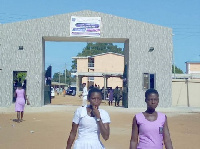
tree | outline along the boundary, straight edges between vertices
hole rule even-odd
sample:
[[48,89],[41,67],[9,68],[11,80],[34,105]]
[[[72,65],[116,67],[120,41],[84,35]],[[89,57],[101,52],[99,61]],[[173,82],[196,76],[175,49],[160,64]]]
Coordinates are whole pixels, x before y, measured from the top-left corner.
[[[78,57],[82,57],[95,55],[103,53],[112,52],[122,54],[124,55],[124,52],[122,48],[118,48],[117,45],[113,45],[113,43],[87,43],[86,47],[84,48],[83,49],[82,53],[78,53],[77,56]],[[73,60],[72,63],[71,69],[72,67],[72,69],[76,69],[77,67],[76,68],[77,63],[76,60]]]
[[12,76],[15,77],[12,79],[19,81],[17,82],[22,82],[20,83],[24,82],[25,78],[26,80],[27,73],[25,72],[17,72],[16,75]]
[[[180,68],[179,69],[176,65],[174,69],[174,65],[172,65],[172,73],[181,74],[183,74],[183,72]],[[175,68],[175,73],[174,71]]]
[[[75,81],[75,78],[71,77],[71,72],[66,69],[66,84],[67,84],[71,85],[72,84],[70,83]],[[55,73],[54,73],[52,81],[57,82],[59,82],[59,72]],[[65,83],[65,70],[64,73],[60,73],[60,83]]]

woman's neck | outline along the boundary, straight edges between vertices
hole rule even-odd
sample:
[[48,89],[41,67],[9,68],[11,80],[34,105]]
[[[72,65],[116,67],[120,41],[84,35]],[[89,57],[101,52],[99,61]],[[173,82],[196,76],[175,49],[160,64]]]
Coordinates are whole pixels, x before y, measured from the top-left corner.
[[150,109],[148,108],[145,112],[149,114],[153,114],[155,111],[155,109]]

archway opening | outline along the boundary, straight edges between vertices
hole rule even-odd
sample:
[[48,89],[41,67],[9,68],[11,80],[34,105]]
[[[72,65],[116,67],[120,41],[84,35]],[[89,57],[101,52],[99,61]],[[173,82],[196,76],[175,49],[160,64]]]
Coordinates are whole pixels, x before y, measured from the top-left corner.
[[[55,88],[54,89],[54,97],[56,98],[51,98],[51,104],[62,105],[81,105],[81,100],[78,96],[82,89],[80,85],[77,91],[77,81],[76,83],[77,77],[77,70],[75,70],[71,68],[72,62],[72,57],[77,57],[78,53],[81,53],[84,48],[86,47],[87,43],[111,43],[116,46],[120,48],[124,49],[124,42],[128,39],[112,39],[108,38],[104,39],[100,38],[83,38],[75,37],[77,38],[71,37],[61,37],[44,37],[45,42],[43,43],[45,44],[44,48],[45,62],[44,60],[45,69],[47,69],[47,67],[52,66],[51,87]],[[85,79],[89,89],[90,86],[93,85],[95,86],[95,79],[96,77],[87,75],[89,76],[84,76],[84,78]],[[66,73],[69,72],[73,78],[74,76],[75,82],[70,82],[70,85],[66,80]],[[94,65],[94,60],[91,56],[88,59],[88,68],[92,68],[91,67],[91,64]],[[72,96],[74,95],[73,90],[69,93],[68,94],[69,87],[75,87],[76,89],[76,96]],[[63,89],[67,90],[66,91],[65,95],[63,95]],[[67,58],[63,62],[62,59],[63,56]],[[57,74],[57,82],[56,80],[52,78],[56,76]],[[121,88],[122,90],[123,85],[123,81],[122,79]],[[73,102],[69,102],[71,101],[66,99],[69,97]],[[78,100],[80,101],[78,102],[74,102],[73,99]],[[102,89],[103,85],[99,87]],[[89,70],[87,72],[91,71],[91,70],[87,69]],[[110,85],[106,87],[111,87]],[[86,82],[84,80],[82,82]],[[123,70],[122,73],[123,75]]]

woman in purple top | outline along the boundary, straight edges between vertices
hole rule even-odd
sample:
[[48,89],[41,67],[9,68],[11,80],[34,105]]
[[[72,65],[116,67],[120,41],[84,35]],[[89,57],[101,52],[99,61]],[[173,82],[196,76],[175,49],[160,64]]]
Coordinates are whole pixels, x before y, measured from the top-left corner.
[[[17,113],[17,122],[22,122],[23,118],[24,112],[25,101],[27,100],[26,96],[26,92],[25,91],[22,87],[22,84],[20,83],[18,83],[17,88],[15,92],[16,101],[15,104],[15,110]],[[20,117],[20,112],[21,114],[21,120]]]
[[[156,112],[155,110],[158,105],[159,101],[159,95],[156,89],[150,89],[145,92],[145,101],[147,105],[147,110],[144,112],[136,114],[134,118],[133,119],[132,130],[132,134],[130,142],[130,149],[163,149],[163,143],[164,141],[165,148],[168,149],[173,149],[172,142],[171,140],[167,122],[167,117],[164,113]],[[139,137],[139,141],[138,143],[138,139]]]

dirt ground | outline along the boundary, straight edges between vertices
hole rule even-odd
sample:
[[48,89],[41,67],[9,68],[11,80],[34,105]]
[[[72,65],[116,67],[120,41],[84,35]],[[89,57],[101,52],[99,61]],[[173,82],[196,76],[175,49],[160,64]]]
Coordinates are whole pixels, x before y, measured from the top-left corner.
[[[63,97],[61,96],[56,96],[52,101],[50,108],[55,109],[46,111],[41,108],[31,108],[26,106],[25,110],[24,121],[20,123],[15,122],[16,117],[16,113],[14,111],[14,105],[13,108],[13,112],[4,112],[0,112],[0,149],[64,149],[66,146],[66,142],[70,131],[73,114],[77,107],[81,105],[81,99],[76,97],[68,96]],[[173,143],[174,149],[200,149],[200,113],[174,113],[168,112],[164,114],[168,115],[168,123]],[[140,111],[132,112],[131,110],[120,107],[108,106],[107,102],[103,102],[101,108],[106,110],[110,114],[111,120],[110,129],[111,127],[111,132],[109,140],[105,141],[101,139],[103,144],[105,145],[106,149],[128,149],[131,133],[131,127],[132,119],[136,112]],[[42,108],[45,109],[46,107]]]

